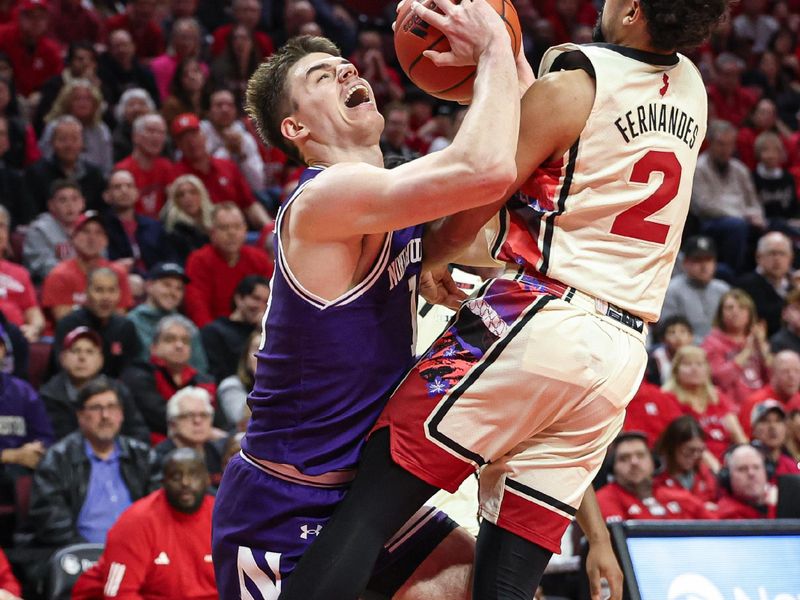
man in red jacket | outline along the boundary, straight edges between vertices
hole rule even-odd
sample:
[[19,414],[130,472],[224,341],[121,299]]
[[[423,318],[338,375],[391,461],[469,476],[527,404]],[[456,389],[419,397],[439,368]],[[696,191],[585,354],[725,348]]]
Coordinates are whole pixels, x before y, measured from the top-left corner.
[[111,598],[118,600],[162,600],[179,598],[195,600],[214,600],[218,598],[211,556],[211,517],[214,498],[205,494],[210,479],[203,460],[193,449],[180,448],[170,453],[165,461],[163,475],[163,488],[141,499],[124,512],[109,532],[104,552],[97,564],[81,576],[73,589],[72,598],[79,600],[95,600]]
[[0,30],[0,51],[8,55],[14,74],[14,79],[18,93],[26,97],[38,92],[43,83],[63,70],[63,64],[59,44],[47,35],[49,20],[48,2],[44,0],[24,0],[19,4],[16,22],[3,26]]
[[706,509],[703,502],[684,489],[665,487],[653,487],[654,462],[645,435],[634,432],[620,434],[609,450],[609,454],[611,458],[614,481],[597,491],[597,498],[602,514],[607,521],[617,521],[639,519],[673,520],[678,519],[712,519],[716,517]]
[[202,327],[219,317],[230,315],[235,288],[246,275],[271,276],[273,269],[272,261],[262,249],[245,245],[246,233],[246,224],[241,210],[229,201],[215,206],[212,215],[212,227],[210,233],[210,243],[191,253],[186,262],[186,274],[190,280],[186,287],[184,305],[186,313],[198,327]]

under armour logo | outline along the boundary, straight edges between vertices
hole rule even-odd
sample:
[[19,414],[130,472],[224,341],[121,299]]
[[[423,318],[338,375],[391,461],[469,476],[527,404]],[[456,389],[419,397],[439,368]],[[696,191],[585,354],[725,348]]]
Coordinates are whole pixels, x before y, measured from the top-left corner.
[[305,540],[310,535],[318,536],[322,529],[322,525],[320,524],[316,525],[316,527],[312,529],[306,523],[300,527],[302,533],[301,533],[300,537]]
[[668,89],[669,85],[669,78],[668,76],[665,72],[662,79],[664,85],[663,86],[659,91],[660,95],[663,97],[666,93]]

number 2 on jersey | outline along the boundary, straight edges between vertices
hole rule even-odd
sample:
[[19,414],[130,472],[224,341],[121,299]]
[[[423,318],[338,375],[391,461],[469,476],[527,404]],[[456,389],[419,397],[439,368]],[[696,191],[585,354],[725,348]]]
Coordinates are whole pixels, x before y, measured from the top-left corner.
[[648,217],[661,210],[675,198],[679,189],[682,168],[674,152],[651,150],[635,163],[629,181],[633,183],[647,184],[654,173],[660,173],[664,176],[662,182],[652,195],[643,201],[625,210],[616,217],[610,231],[614,234],[660,244],[665,244],[670,225],[648,221]]

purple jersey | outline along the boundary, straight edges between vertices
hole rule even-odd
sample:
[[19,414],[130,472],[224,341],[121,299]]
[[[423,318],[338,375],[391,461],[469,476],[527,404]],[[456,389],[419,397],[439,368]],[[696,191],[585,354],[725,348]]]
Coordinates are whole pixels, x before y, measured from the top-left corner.
[[257,458],[293,465],[305,474],[313,475],[355,467],[365,437],[381,412],[391,391],[412,364],[418,280],[421,266],[422,225],[389,232],[374,264],[362,282],[335,300],[326,301],[306,291],[293,276],[281,249],[280,234],[283,214],[311,179],[323,171],[318,168],[309,168],[304,171],[297,188],[280,210],[275,227],[276,270],[273,276],[270,302],[265,317],[265,338],[259,351],[254,387],[248,400],[253,412],[242,447],[245,452]]

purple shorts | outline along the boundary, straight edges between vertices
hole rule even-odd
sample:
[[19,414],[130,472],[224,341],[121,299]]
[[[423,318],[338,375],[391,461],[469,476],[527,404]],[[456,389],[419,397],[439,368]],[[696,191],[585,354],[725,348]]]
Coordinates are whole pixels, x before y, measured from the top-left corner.
[[[346,492],[348,487],[320,487],[288,481],[269,472],[238,454],[228,464],[215,500],[212,534],[212,549],[218,592],[222,600],[277,600],[284,579],[291,573],[302,555],[319,533]],[[368,589],[391,597],[433,550],[458,525],[437,509],[426,506],[416,513],[385,546],[378,559]]]

